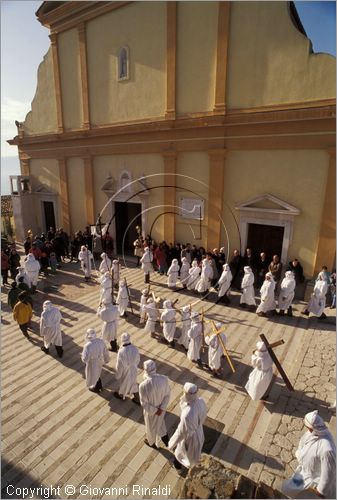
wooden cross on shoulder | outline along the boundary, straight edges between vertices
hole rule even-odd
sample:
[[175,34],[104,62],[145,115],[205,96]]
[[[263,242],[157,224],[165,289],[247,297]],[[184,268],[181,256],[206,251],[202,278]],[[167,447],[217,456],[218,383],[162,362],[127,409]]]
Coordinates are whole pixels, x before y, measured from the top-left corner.
[[226,358],[233,373],[235,373],[235,369],[229,355],[222,338],[220,334],[225,331],[226,327],[227,326],[224,326],[219,329],[218,330],[215,323],[216,322],[212,320],[210,321],[206,321],[211,323],[212,325],[212,333],[218,336],[218,338],[222,347],[223,352]]

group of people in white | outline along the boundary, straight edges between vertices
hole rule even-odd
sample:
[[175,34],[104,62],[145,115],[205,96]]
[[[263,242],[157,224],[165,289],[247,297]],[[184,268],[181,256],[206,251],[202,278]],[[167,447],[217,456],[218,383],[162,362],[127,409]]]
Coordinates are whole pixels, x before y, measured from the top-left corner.
[[[117,343],[118,326],[119,318],[125,316],[129,301],[129,293],[126,282],[120,279],[120,265],[118,259],[112,260],[103,252],[99,268],[100,296],[97,316],[102,320],[101,337],[92,327],[87,330],[81,358],[85,365],[86,385],[90,391],[98,393],[103,390],[101,375],[103,367],[110,359],[109,350],[117,354],[115,369],[116,390],[113,395],[120,400],[130,399],[143,407],[146,434],[145,443],[156,450],[162,443],[175,454],[173,465],[177,468],[190,467],[199,461],[204,441],[203,425],[207,414],[206,404],[199,395],[197,385],[188,382],[184,383],[180,406],[181,410],[180,421],[173,435],[169,438],[165,422],[165,417],[170,399],[170,386],[168,377],[158,374],[154,360],[145,361],[143,367],[143,381],[138,385],[137,380],[140,358],[139,350],[132,342],[129,333],[123,333],[120,338],[120,348]],[[147,288],[142,291],[140,302],[140,324],[144,326],[144,331],[154,338],[157,320],[162,323],[164,340],[173,348],[177,325],[176,317],[178,310],[181,317],[180,337],[177,342],[186,350],[188,359],[202,367],[201,352],[206,343],[208,347],[208,366],[214,376],[219,377],[221,372],[221,363],[226,337],[222,331],[223,324],[218,322],[209,334],[205,334],[203,317],[189,305],[177,310],[171,300],[164,300],[163,309],[159,310],[159,300]],[[318,496],[330,498],[335,482],[335,443],[321,418],[316,411],[306,415],[304,421],[307,431],[301,440],[296,454],[299,464],[294,476],[282,486],[284,493],[293,498],[309,488],[314,490]],[[273,376],[273,362],[264,343],[259,341],[251,358],[252,369],[245,387],[252,400],[267,399]],[[168,271],[168,289],[175,289],[179,275],[183,287],[204,294],[211,287],[212,269],[206,257],[201,268],[194,261],[191,267],[183,257],[181,269],[175,259]],[[50,347],[54,344],[58,357],[63,357],[61,325],[62,316],[58,308],[48,300],[43,303],[40,321],[40,333],[43,338],[42,351],[50,355]],[[293,274],[289,270],[281,282],[278,300],[279,314],[292,313],[291,306],[294,297],[295,283]],[[275,296],[275,283],[271,273],[267,273],[261,289],[261,302],[256,312],[263,315],[276,309]],[[320,272],[305,314],[314,313],[320,317],[324,310],[327,285]],[[255,306],[254,285],[254,274],[248,265],[244,270],[240,303],[244,305]],[[29,254],[23,268],[19,268],[18,278],[22,277],[29,287],[37,287],[39,265],[33,256]],[[232,278],[229,266],[225,263],[218,285],[219,298],[228,296]],[[90,278],[93,259],[92,254],[86,247],[82,247],[79,257],[86,280]],[[152,266],[150,249],[146,249],[141,260],[144,273],[149,275]],[[115,302],[114,288],[119,288]]]
[[[242,293],[240,299],[240,306],[244,308],[248,306],[252,312],[256,310],[257,316],[264,316],[276,314],[282,316],[286,314],[291,317],[293,316],[292,304],[295,295],[296,281],[292,271],[286,271],[284,277],[280,283],[278,296],[276,300],[276,284],[272,272],[267,272],[260,291],[260,302],[257,307],[254,288],[255,276],[250,266],[245,266],[241,287]],[[186,257],[182,258],[180,267],[177,259],[173,259],[167,273],[167,285],[170,290],[177,290],[178,279],[184,289],[198,292],[202,298],[206,298],[210,290],[213,278],[213,266],[211,257],[206,255],[200,267],[196,259],[190,264]],[[303,314],[307,315],[311,312],[321,319],[325,319],[324,309],[326,305],[326,295],[328,291],[328,285],[324,279],[324,273],[320,272],[316,281],[311,299]],[[222,301],[226,304],[230,303],[230,291],[233,278],[229,264],[225,263],[220,277],[216,285],[218,296],[217,303]],[[149,247],[146,247],[140,260],[145,277],[145,282],[149,283],[151,274],[154,270],[152,265],[153,255]]]

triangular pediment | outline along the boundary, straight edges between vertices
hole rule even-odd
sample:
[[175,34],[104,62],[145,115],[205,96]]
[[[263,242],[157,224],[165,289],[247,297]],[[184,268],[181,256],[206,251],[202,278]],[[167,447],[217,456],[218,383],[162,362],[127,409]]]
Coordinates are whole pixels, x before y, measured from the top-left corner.
[[244,202],[235,206],[236,210],[249,211],[256,211],[276,213],[281,213],[291,215],[297,215],[301,212],[296,207],[268,193],[257,197]]

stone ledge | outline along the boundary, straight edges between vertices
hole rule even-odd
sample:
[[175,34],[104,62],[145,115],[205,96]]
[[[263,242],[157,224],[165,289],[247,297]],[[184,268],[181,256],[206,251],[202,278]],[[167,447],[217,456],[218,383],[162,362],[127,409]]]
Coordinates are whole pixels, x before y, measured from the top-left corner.
[[227,498],[240,499],[252,499],[259,498],[263,499],[267,498],[276,499],[287,498],[280,492],[274,489],[261,481],[257,483],[223,465],[220,460],[208,455],[203,454],[199,463],[192,467],[189,471],[180,491],[178,498],[210,499],[211,498],[223,499]]

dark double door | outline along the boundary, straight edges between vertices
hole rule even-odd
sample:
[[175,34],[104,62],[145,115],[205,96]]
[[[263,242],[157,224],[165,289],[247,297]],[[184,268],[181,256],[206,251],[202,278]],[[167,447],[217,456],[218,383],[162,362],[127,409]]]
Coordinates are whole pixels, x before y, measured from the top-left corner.
[[133,243],[138,236],[136,229],[136,225],[141,227],[141,203],[115,202],[115,214],[116,236],[116,248],[118,254],[126,254],[128,255],[133,254],[134,248]]
[[255,255],[259,256],[261,252],[266,252],[268,259],[272,259],[273,255],[277,254],[281,258],[282,249],[283,243],[284,231],[284,227],[280,226],[276,226],[257,224],[248,224],[247,248],[250,248]]

